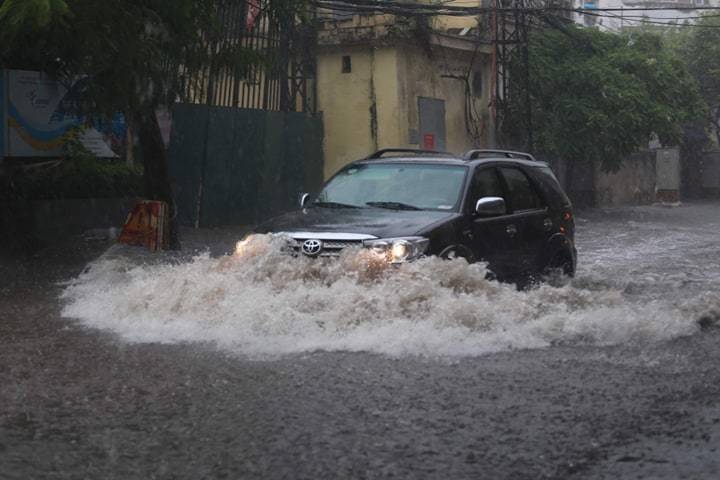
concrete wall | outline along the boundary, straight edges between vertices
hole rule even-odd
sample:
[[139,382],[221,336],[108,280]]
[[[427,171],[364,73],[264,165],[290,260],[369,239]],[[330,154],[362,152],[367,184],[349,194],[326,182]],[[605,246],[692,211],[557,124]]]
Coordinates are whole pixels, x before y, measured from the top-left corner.
[[[679,149],[675,147],[638,152],[628,157],[617,172],[603,172],[598,163],[586,160],[575,161],[572,167],[568,161],[553,159],[542,159],[548,161],[559,180],[576,206],[605,206],[649,204],[657,201],[664,202],[676,202],[680,200],[681,167]],[[719,155],[718,175],[720,180],[720,152]]]
[[612,173],[603,172],[597,164],[595,168],[595,203],[599,206],[611,206],[629,204],[647,204],[655,202],[656,177],[656,167],[655,152],[639,152],[633,155],[625,161],[619,171]]
[[720,195],[720,151],[715,151],[713,152],[704,152],[701,165],[702,169],[702,182],[701,187],[705,194],[709,194],[713,196]]
[[[387,136],[398,130],[392,124],[396,103],[392,82],[397,80],[394,49],[357,46],[349,46],[344,48],[320,53],[317,60],[318,109],[323,115],[325,136],[324,141],[325,164],[324,174],[327,179],[345,164],[362,157],[377,149],[380,144],[378,136],[382,124],[383,140],[395,141]],[[351,73],[342,73],[342,56],[349,56],[351,60]],[[389,97],[390,105],[377,107],[379,98],[387,103]],[[384,68],[381,75],[377,74],[379,64]],[[382,113],[383,119],[373,122],[373,117],[377,118]],[[380,77],[376,85],[376,77]]]
[[[425,97],[445,100],[446,119],[445,117],[447,151],[459,153],[475,147],[490,147],[492,143],[491,133],[495,130],[490,123],[488,105],[490,98],[491,75],[490,70],[490,58],[478,52],[473,60],[473,52],[457,50],[435,46],[432,49],[432,58],[428,58],[428,54],[421,49],[405,47],[401,50],[399,71],[401,76],[401,102],[406,112],[403,145],[411,147],[420,147],[422,139],[411,138],[410,132],[419,130],[418,97]],[[464,79],[471,64],[474,71],[482,72],[482,95],[470,97],[473,109],[482,124],[483,135],[477,141],[468,133],[465,122],[466,85]]]

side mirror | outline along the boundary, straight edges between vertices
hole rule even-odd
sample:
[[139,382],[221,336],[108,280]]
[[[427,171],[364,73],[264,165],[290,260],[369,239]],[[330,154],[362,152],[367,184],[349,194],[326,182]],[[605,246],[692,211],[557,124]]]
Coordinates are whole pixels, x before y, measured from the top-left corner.
[[304,207],[310,195],[309,193],[302,193],[299,197],[299,204],[301,208]]
[[506,205],[504,199],[500,197],[483,197],[476,201],[475,212],[482,217],[489,217],[503,215],[507,213]]

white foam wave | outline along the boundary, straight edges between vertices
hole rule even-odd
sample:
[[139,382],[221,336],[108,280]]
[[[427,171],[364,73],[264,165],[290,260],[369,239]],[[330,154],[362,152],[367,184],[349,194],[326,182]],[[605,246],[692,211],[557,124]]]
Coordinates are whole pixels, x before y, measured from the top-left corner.
[[387,271],[367,257],[367,252],[349,251],[338,260],[322,261],[285,256],[274,239],[259,238],[240,255],[212,259],[207,255],[198,256],[187,263],[135,266],[121,258],[100,258],[65,289],[63,316],[79,319],[85,325],[110,330],[132,342],[211,342],[224,349],[254,357],[314,351],[367,351],[391,355],[468,356],[513,349],[536,348],[557,344],[586,344],[603,345],[640,341],[657,341],[690,334],[698,330],[694,316],[687,313],[694,308],[653,301],[645,303],[628,300],[620,290],[544,286],[522,293],[512,286],[486,280],[484,266],[459,260],[450,261],[428,258]]

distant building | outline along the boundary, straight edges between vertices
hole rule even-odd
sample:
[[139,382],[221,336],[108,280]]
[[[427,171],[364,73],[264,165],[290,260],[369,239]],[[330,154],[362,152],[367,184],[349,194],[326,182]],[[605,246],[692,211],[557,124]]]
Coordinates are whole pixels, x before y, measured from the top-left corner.
[[353,14],[349,12],[320,11],[321,27],[318,39],[317,72],[317,104],[324,121],[325,177],[330,176],[344,165],[381,148],[394,147],[420,148],[460,152],[474,147],[493,146],[494,130],[489,106],[493,84],[491,44],[479,41],[480,29],[477,18],[468,17],[460,18],[437,17],[426,22],[382,14]]
[[[588,26],[594,26],[607,31],[618,31],[646,26],[647,27],[671,27],[676,24],[681,25],[687,22],[694,22],[704,11],[694,9],[700,7],[720,7],[720,0],[577,0],[576,8],[588,9],[589,13],[575,13],[574,20],[578,23]],[[607,11],[603,9],[612,9],[612,11]],[[668,10],[656,10],[659,8]],[[598,10],[594,14],[593,10]]]

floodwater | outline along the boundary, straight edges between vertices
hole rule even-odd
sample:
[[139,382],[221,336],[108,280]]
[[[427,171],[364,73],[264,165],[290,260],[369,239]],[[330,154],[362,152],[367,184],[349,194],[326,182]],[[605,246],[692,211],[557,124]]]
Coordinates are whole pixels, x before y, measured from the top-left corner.
[[611,223],[579,219],[580,268],[577,279],[562,287],[543,285],[525,292],[487,279],[484,265],[430,258],[384,270],[365,250],[348,251],[340,260],[289,257],[281,252],[282,240],[265,236],[257,237],[238,254],[213,258],[208,253],[180,263],[145,265],[123,255],[119,246],[95,262],[65,290],[63,315],[93,327],[110,330],[133,342],[209,342],[229,352],[256,358],[321,351],[370,352],[396,357],[418,356],[439,357],[476,356],[494,352],[561,345],[608,345],[657,342],[698,333],[700,321],[720,310],[720,257],[717,240],[718,226],[677,225],[669,232],[662,211],[646,210],[651,217],[633,221],[633,210],[628,210],[629,220]]
[[0,402],[7,406],[0,421],[0,477],[17,478],[577,478],[718,478],[720,471],[720,204],[592,210],[577,219],[579,262],[578,276],[564,286],[543,285],[525,292],[485,279],[484,266],[427,259],[387,271],[372,267],[355,251],[332,263],[283,256],[274,241],[260,237],[240,255],[216,255],[232,251],[235,238],[199,235],[189,244],[212,251],[191,256],[151,258],[130,248],[114,246],[86,266],[63,259],[46,281],[42,271],[53,263],[37,260],[31,283],[10,285],[3,307]]

